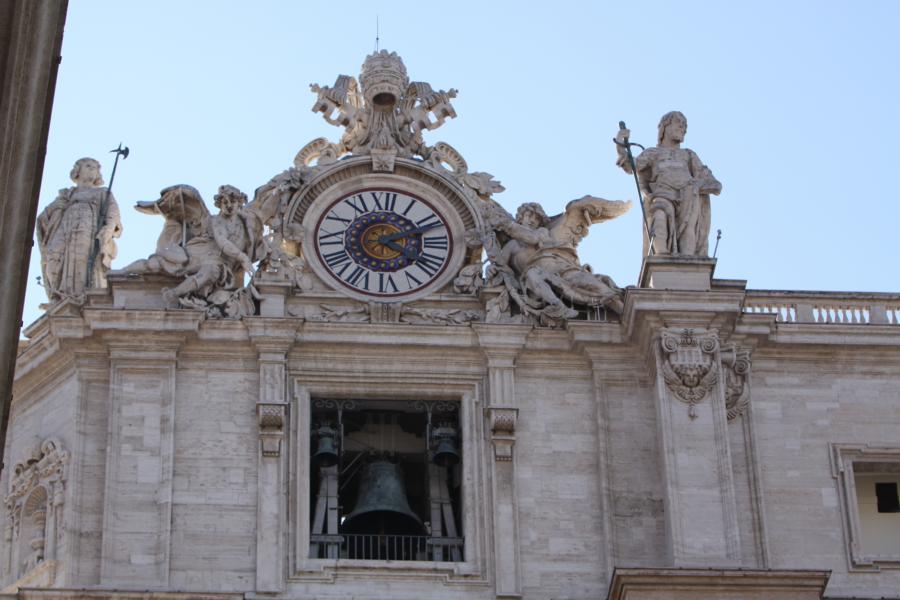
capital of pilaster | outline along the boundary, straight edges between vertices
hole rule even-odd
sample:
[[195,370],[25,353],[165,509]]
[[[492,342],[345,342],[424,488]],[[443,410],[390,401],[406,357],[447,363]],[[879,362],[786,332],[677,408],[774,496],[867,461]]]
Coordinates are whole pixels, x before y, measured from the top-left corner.
[[246,327],[250,341],[259,354],[261,360],[270,360],[283,361],[284,357],[296,341],[297,331],[303,321],[296,318],[259,317],[249,317],[242,320]]
[[472,327],[478,337],[479,344],[488,362],[488,368],[511,368],[515,366],[515,360],[525,344],[528,336],[534,328],[530,325],[488,324],[473,324]]
[[110,359],[118,361],[157,362],[175,362],[179,351],[187,339],[187,334],[175,331],[161,332],[144,332],[138,337],[132,332],[110,332],[104,335],[103,339],[107,348]]

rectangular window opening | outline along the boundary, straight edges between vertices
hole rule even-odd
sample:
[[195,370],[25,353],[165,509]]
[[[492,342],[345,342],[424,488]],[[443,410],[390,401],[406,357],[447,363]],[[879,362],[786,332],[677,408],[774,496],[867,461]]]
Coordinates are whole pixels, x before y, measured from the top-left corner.
[[875,482],[875,488],[877,503],[877,513],[896,513],[900,512],[900,496],[898,496],[898,484],[895,482]]
[[460,562],[464,560],[464,541],[462,535],[462,448],[458,401],[407,401],[314,399],[312,403],[310,446],[310,558],[368,560]]

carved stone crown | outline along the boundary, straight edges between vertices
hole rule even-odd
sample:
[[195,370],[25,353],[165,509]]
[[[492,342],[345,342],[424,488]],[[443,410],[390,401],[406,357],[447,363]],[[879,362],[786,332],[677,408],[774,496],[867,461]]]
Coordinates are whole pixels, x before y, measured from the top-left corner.
[[406,68],[400,56],[395,52],[382,50],[368,56],[362,66],[360,76],[360,80],[366,102],[369,106],[378,107],[394,107],[404,95],[409,84]]

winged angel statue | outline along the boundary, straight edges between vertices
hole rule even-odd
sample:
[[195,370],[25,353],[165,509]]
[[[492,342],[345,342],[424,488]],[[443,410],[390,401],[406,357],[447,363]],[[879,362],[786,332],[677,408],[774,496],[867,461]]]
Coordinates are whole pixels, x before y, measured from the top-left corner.
[[253,262],[266,255],[266,242],[263,236],[263,217],[246,205],[248,197],[234,186],[221,185],[213,201],[220,212],[216,215],[210,214],[197,190],[190,185],[175,185],[163,189],[158,200],[138,203],[135,208],[140,212],[165,216],[165,225],[158,239],[156,252],[146,259],[138,260],[116,273],[129,275],[162,273],[183,279],[176,287],[163,291],[164,298],[189,308],[203,309],[211,317],[238,317],[255,313],[253,285],[243,286],[244,274],[253,274]]
[[534,320],[541,324],[554,326],[577,316],[579,307],[603,307],[619,313],[623,310],[623,292],[608,276],[593,273],[588,265],[580,264],[576,250],[577,245],[586,236],[591,225],[620,216],[630,209],[632,202],[612,201],[590,196],[568,202],[564,213],[549,218],[538,203],[524,203],[518,209],[515,219],[494,201],[483,204],[484,219],[491,228],[482,238],[490,264],[487,273],[488,285],[502,285],[503,292],[488,303],[487,321],[502,322]]

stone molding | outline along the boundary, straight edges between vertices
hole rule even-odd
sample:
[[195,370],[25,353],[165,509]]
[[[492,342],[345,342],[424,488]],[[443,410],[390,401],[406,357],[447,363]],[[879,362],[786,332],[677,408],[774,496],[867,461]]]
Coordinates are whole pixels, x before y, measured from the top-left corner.
[[739,600],[820,600],[830,577],[830,571],[809,570],[775,570],[657,569],[615,569],[607,600],[717,600],[724,598]]
[[38,589],[24,588],[13,594],[0,596],[4,600],[53,600],[242,600],[246,597],[244,593],[204,592],[135,591],[115,589]]

